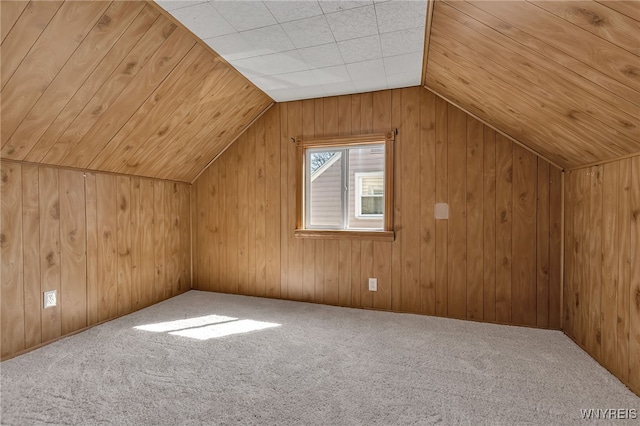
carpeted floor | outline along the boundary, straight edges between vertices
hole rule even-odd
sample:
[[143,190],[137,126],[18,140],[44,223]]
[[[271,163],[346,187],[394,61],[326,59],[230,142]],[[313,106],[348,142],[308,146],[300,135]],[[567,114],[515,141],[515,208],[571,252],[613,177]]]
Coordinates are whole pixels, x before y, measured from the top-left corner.
[[[640,399],[560,332],[492,325],[414,315],[387,313],[266,299],[193,291],[1,363],[1,423],[8,425],[54,424],[177,425],[181,424],[352,425],[452,424],[551,425],[584,424],[580,417],[580,409],[640,408]],[[624,420],[616,424],[638,424]]]

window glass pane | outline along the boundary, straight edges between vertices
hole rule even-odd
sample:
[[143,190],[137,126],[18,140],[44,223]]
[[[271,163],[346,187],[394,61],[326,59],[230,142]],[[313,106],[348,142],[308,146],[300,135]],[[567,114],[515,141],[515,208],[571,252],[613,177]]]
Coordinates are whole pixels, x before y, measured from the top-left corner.
[[380,230],[384,228],[384,175],[385,153],[384,144],[378,144],[349,149],[349,160],[348,164],[349,178],[348,209],[348,216],[347,221],[349,229],[371,229]]
[[335,150],[315,150],[307,150],[307,161],[308,165],[306,179],[308,186],[306,215],[308,228],[325,229],[343,229],[343,209],[342,205],[343,193],[342,175],[344,158],[342,152]]

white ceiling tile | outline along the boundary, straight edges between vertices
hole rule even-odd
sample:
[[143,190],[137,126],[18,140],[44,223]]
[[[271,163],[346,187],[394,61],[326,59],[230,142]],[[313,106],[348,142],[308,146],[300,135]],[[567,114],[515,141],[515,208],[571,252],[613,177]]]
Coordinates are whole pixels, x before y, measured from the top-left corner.
[[351,80],[348,81],[335,83],[326,84],[322,85],[323,89],[325,90],[326,96],[336,96],[355,93],[356,89]]
[[288,83],[282,80],[276,76],[267,76],[265,77],[257,77],[252,79],[252,82],[257,86],[264,91],[268,91],[281,89],[285,89],[290,86]]
[[423,53],[419,52],[389,57],[383,58],[386,76],[407,73],[412,73],[421,77]]
[[335,41],[333,35],[324,15],[315,17],[298,20],[281,24],[283,29],[297,48],[302,48],[326,44]]
[[350,63],[359,62],[367,60],[377,59],[382,57],[382,52],[380,44],[380,39],[378,35],[371,36],[337,42],[339,48],[345,63]]
[[215,0],[210,2],[220,14],[238,31],[243,31],[267,26],[277,24],[275,19],[262,1],[239,1]]
[[402,54],[417,52],[422,52],[424,49],[424,37],[425,33],[423,28],[417,28],[389,33],[381,34],[381,44],[383,56],[394,56]]
[[426,10],[427,4],[426,0],[419,1],[413,0],[399,0],[381,3],[376,3],[375,7],[380,33],[384,33],[389,32],[412,28],[417,28],[421,27],[424,31],[426,20]]
[[264,62],[262,66],[265,67],[260,71],[265,75],[274,75],[286,73],[290,73],[310,69],[300,54],[295,50],[293,51],[285,52],[262,56]]
[[240,33],[234,32],[234,33],[218,37],[203,40],[215,51],[229,61],[252,57],[261,55],[260,51],[250,44],[248,42]]
[[386,78],[374,78],[372,79],[360,79],[353,82],[357,92],[367,92],[386,89],[387,87]]
[[283,102],[295,100],[308,99],[322,97],[326,96],[325,92],[322,86],[311,86],[309,87],[296,87],[284,89],[279,89],[270,91],[270,95],[275,101],[279,102]]
[[371,35],[378,34],[378,30],[374,7],[374,5],[327,14],[326,18],[332,31],[336,41],[346,40]]
[[389,89],[405,87],[409,87],[416,86],[421,84],[421,73],[415,74],[417,73],[401,73],[403,74],[387,75],[387,83]]
[[323,68],[338,65],[344,63],[336,42],[328,44],[301,49],[298,50],[308,65],[312,68]]
[[317,86],[318,84],[314,74],[311,70],[307,70],[290,73],[281,74],[272,77],[278,79],[282,82],[287,84],[290,87],[300,87]]
[[202,3],[196,5],[178,9],[172,11],[171,14],[193,32],[198,38],[205,39],[215,37],[235,32],[234,28],[208,3]]
[[295,1],[288,0],[284,1],[264,1],[265,4],[278,22],[282,23],[290,21],[322,15],[323,12],[317,1]]
[[263,56],[254,57],[230,61],[229,61],[231,65],[248,78],[251,79],[258,77],[262,77],[269,74],[265,73],[265,71],[267,68],[266,62]]
[[355,84],[359,80],[365,80],[380,79],[381,81],[385,81],[385,74],[384,65],[382,59],[377,59],[375,60],[365,61],[356,63],[348,64],[346,66],[351,77]]
[[246,31],[240,33],[247,41],[251,45],[257,50],[261,51],[264,54],[276,53],[295,49],[295,47],[291,41],[279,25],[274,25],[272,26]]
[[335,12],[356,8],[364,6],[371,5],[372,1],[368,1],[364,0],[360,1],[352,1],[344,0],[338,1],[320,0],[319,3],[322,9],[325,14]]
[[318,84],[326,85],[339,84],[349,82],[351,82],[351,77],[345,65],[341,65],[337,66],[329,67],[317,69],[313,69],[312,72]]
[[156,3],[160,5],[164,10],[169,11],[194,5],[206,2],[206,0],[193,1],[187,0],[179,1],[181,0],[156,0]]

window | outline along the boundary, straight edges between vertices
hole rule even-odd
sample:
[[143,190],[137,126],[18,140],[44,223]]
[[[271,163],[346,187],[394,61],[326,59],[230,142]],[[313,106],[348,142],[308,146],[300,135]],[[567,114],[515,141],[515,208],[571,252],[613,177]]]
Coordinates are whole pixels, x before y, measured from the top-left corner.
[[393,131],[385,134],[342,137],[323,139],[297,141],[299,156],[298,204],[297,209],[298,215],[296,237],[327,238],[360,238],[393,241],[392,222],[392,185]]

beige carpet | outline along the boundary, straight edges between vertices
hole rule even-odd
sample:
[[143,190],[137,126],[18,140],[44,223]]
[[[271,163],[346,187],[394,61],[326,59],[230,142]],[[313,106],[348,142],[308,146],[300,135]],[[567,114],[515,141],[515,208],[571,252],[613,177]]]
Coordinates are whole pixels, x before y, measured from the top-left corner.
[[[1,423],[8,425],[54,424],[177,425],[181,424],[340,425],[464,424],[538,425],[599,424],[603,422],[581,420],[580,409],[640,408],[640,400],[560,332],[492,325],[421,316],[359,310],[301,303],[192,291],[162,303],[102,325],[27,354],[1,363]],[[639,424],[633,420],[614,424]]]

